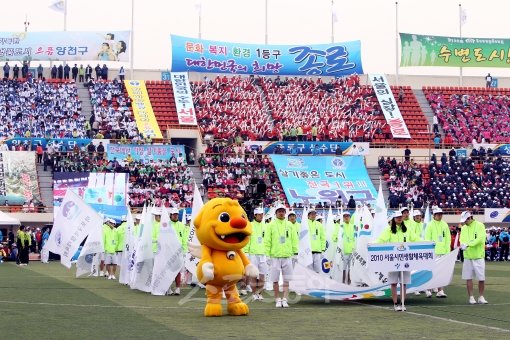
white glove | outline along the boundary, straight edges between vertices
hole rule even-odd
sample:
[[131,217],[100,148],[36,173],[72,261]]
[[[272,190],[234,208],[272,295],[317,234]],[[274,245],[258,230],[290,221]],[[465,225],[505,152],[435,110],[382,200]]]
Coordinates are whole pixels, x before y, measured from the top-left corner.
[[214,267],[213,263],[209,262],[202,264],[202,269],[203,277],[201,281],[203,283],[207,282],[214,279]]
[[464,250],[467,249],[468,245],[464,244],[461,244],[460,248],[462,249],[460,250]]
[[259,272],[258,268],[254,265],[250,263],[250,264],[245,267],[245,275],[249,277],[258,278],[259,274]]

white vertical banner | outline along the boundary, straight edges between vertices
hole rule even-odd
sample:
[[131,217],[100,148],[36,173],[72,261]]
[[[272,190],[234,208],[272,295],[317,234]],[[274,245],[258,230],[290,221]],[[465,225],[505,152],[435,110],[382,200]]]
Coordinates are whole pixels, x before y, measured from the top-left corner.
[[191,90],[188,76],[188,72],[171,72],[171,79],[176,107],[177,114],[180,125],[197,125],[197,121]]
[[373,242],[377,239],[384,229],[388,224],[387,217],[387,209],[384,200],[382,189],[382,184],[380,180],[378,194],[376,201],[375,210],[374,220],[373,218],[372,236],[371,238]]
[[339,228],[338,229],[337,238],[336,251],[334,255],[333,264],[331,270],[331,275],[330,275],[333,280],[341,282],[343,277],[343,262],[344,254],[343,231],[343,208],[342,206],[339,218],[341,219]]
[[154,256],[152,246],[152,234],[153,224],[152,207],[147,209],[147,210],[140,223],[140,238],[137,245],[134,268],[135,272],[132,288],[147,292],[151,292],[151,285],[153,265],[153,258]]
[[308,224],[308,210],[306,206],[305,207],[302,214],[300,229],[298,248],[298,257],[297,262],[304,266],[309,266],[313,264],[313,258],[312,254],[311,245],[310,234]]
[[178,237],[174,229],[171,225],[168,211],[163,205],[160,228],[160,232],[157,244],[157,250],[154,257],[154,262],[151,285],[151,295],[165,295],[177,275],[183,266],[183,255],[182,246]]
[[88,205],[76,194],[70,190],[68,190],[62,202],[61,207],[55,217],[54,226],[47,243],[45,244],[46,249],[61,256],[61,263],[68,268],[71,268],[71,259],[77,251],[81,243],[93,228],[99,224],[102,224],[102,219],[100,215]]
[[90,231],[76,263],[76,277],[80,277],[84,275],[93,275],[94,259],[96,253],[104,252],[103,236],[102,231],[103,225],[102,221],[98,221],[96,225],[91,226]]
[[335,255],[336,249],[336,245],[333,240],[334,236],[333,234],[335,229],[334,222],[334,218],[335,218],[331,208],[330,206],[326,220],[325,230],[326,236],[326,244],[325,257],[327,261],[331,264],[333,261]]
[[132,258],[134,250],[134,223],[132,214],[130,209],[128,209],[127,217],[126,222],[127,224],[125,234],[125,248],[123,249],[122,256],[120,260],[120,268],[119,283],[124,284],[130,284],[130,273],[133,267],[130,262]]
[[410,139],[411,137],[402,115],[397,104],[385,75],[381,74],[370,74],[369,77],[377,97],[379,103],[394,138],[406,138]]
[[190,225],[190,233],[188,237],[188,241],[189,249],[185,256],[185,266],[188,271],[196,278],[196,268],[200,260],[200,259],[191,252],[193,248],[198,249],[200,248],[200,243],[196,235],[196,231],[194,225],[194,218],[198,215],[204,204],[197,185],[195,182],[194,187],[193,205],[192,209]]

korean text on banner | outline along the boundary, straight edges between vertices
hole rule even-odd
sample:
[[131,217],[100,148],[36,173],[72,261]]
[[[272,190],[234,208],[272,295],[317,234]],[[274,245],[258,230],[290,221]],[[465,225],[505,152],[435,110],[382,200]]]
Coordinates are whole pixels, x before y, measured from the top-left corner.
[[171,79],[176,106],[177,113],[178,119],[180,125],[197,125],[197,121],[192,96],[189,80],[187,72],[171,72]]
[[132,100],[132,107],[138,129],[143,135],[144,137],[163,138],[154,114],[145,84],[143,80],[125,80],[125,85],[129,95]]
[[270,155],[272,159],[290,205],[301,203],[305,205],[327,201],[335,204],[338,199],[346,204],[351,194],[358,202],[375,204],[376,192],[365,166],[363,156],[344,156],[340,157],[328,156],[302,156]]
[[180,145],[159,145],[155,144],[149,145],[121,144],[107,144],[107,156],[108,160],[112,160],[115,158],[118,160],[126,159],[129,154],[134,161],[144,160],[142,161],[159,160],[168,160],[173,157],[177,158],[180,154],[185,155],[184,146]]
[[353,74],[363,74],[361,58],[361,41],[355,41],[329,44],[309,45],[274,45],[235,43],[207,40],[171,35],[172,53],[172,72],[182,71],[248,74],[284,75],[341,76]]
[[400,33],[401,47],[401,57],[400,66],[404,67],[411,66],[434,66],[457,67],[508,67],[508,60],[510,57],[510,39],[490,38],[467,38],[411,34],[405,33]]
[[0,32],[0,58],[10,60],[27,60],[32,61],[55,60],[67,60],[72,61],[89,60],[96,60],[100,62],[109,61],[129,62],[130,50],[130,31],[87,32],[73,31],[54,31],[50,32]]
[[385,76],[381,74],[371,74],[369,77],[384,115],[394,138],[411,138],[410,134],[394,97],[389,84]]

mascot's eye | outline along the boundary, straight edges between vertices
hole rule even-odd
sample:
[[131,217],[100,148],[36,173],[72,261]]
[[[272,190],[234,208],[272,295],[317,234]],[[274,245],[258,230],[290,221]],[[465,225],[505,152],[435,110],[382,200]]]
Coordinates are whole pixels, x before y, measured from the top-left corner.
[[222,222],[228,222],[230,221],[230,217],[229,214],[224,212],[220,214],[218,219]]

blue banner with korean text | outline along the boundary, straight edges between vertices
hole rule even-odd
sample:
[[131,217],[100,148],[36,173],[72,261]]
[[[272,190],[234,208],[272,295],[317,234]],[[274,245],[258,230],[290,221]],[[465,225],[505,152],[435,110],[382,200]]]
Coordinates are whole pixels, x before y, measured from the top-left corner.
[[314,204],[328,202],[333,204],[339,199],[346,205],[351,195],[356,202],[375,204],[377,193],[370,179],[362,156],[336,157],[332,156],[302,156],[270,155],[285,192],[289,204]]
[[186,71],[243,74],[286,75],[343,76],[353,74],[363,74],[361,58],[361,44],[360,40],[339,43],[311,45],[307,44],[297,45],[272,45],[237,43],[207,40],[171,35],[172,53],[172,72],[182,72]]
[[261,145],[263,154],[288,154],[311,155],[336,155],[338,151],[342,155],[369,155],[369,143],[361,142],[362,143],[348,142],[335,142],[313,141],[298,141],[294,142],[290,141],[270,142],[265,142],[251,141],[249,142],[244,142],[245,146],[250,146],[251,149],[260,147]]
[[155,145],[157,144],[149,145],[123,144],[108,144],[107,149],[107,156],[108,160],[113,160],[115,157],[117,160],[126,159],[129,154],[134,161],[141,160],[145,161],[156,160],[168,160],[172,157],[179,157],[179,154],[185,158],[184,145]]

